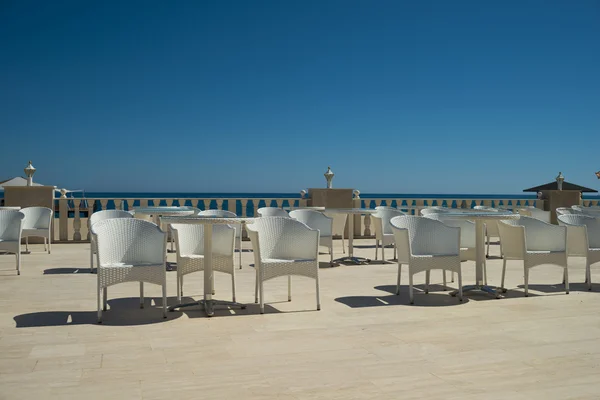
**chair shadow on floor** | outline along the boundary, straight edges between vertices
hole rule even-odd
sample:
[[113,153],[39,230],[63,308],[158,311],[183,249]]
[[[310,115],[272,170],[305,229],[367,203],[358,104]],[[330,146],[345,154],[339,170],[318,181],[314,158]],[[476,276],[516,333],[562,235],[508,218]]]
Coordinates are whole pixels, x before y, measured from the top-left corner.
[[374,288],[387,293],[385,295],[377,296],[348,296],[336,298],[335,301],[346,305],[352,308],[374,307],[387,306],[401,306],[434,307],[457,306],[467,303],[469,300],[465,295],[462,302],[456,297],[451,296],[449,293],[452,289],[443,292],[443,285],[429,284],[429,293],[425,294],[424,289],[424,285],[414,285],[414,304],[410,304],[409,295],[409,290],[407,285],[401,285],[400,290],[400,294],[396,296],[396,285],[378,286]]
[[[102,326],[134,326],[161,323],[180,318],[184,313],[189,318],[205,318],[206,316],[201,306],[194,306],[168,312],[165,320],[162,315],[162,297],[146,297],[143,310],[139,305],[139,298],[135,297],[128,298],[108,299],[108,310],[103,312],[103,320],[101,325],[97,323],[97,310],[83,311],[52,311],[36,312],[13,316],[17,328],[45,327],[50,326],[68,326],[88,324]],[[215,306],[214,317],[219,317],[243,315],[256,315],[260,314],[259,304],[249,303],[246,309],[231,308],[224,306]],[[265,314],[278,313],[287,313],[278,310],[272,306],[265,304]],[[181,303],[187,303],[195,302],[202,297],[198,295],[196,299],[189,297],[183,297]],[[169,305],[177,304],[177,298],[171,297],[167,299]],[[310,311],[312,310],[299,310],[297,311],[289,311],[289,313]]]
[[65,274],[83,274],[85,273],[90,274],[92,270],[88,267],[61,267],[59,268],[53,268],[45,269],[43,272],[44,275]]
[[[550,293],[565,294],[565,285],[561,282],[562,283],[550,284],[528,284],[529,292],[529,297],[533,296],[531,291],[536,291],[544,293]],[[569,292],[589,292],[587,283],[583,283],[577,282],[573,283],[569,282]],[[600,290],[597,284],[592,283],[592,292]],[[521,284],[516,286],[524,290],[524,284]]]

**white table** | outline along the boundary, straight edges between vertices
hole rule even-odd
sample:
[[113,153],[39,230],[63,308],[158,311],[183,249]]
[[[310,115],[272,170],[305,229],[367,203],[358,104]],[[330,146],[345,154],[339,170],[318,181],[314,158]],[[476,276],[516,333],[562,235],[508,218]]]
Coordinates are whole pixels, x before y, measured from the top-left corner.
[[210,317],[214,315],[214,305],[238,306],[243,309],[247,307],[243,304],[228,301],[216,300],[212,298],[213,279],[212,256],[212,246],[213,224],[248,224],[253,222],[255,218],[239,217],[221,217],[199,216],[192,217],[180,216],[167,216],[160,218],[160,221],[169,224],[200,224],[204,225],[204,299],[196,302],[179,304],[169,307],[169,311],[173,311],[178,308],[200,305],[204,307],[206,314]]
[[[138,214],[149,215],[154,217],[154,221],[160,228],[160,216],[187,216],[195,214],[197,210],[186,206],[151,206],[145,207],[133,208],[132,211],[134,214]],[[174,252],[173,245],[173,241],[171,238],[171,248],[170,252]],[[167,263],[167,270],[170,270],[170,265],[171,264]]]
[[[484,226],[486,220],[499,220],[518,219],[521,215],[505,211],[489,211],[475,210],[477,211],[447,212],[443,213],[443,218],[454,219],[461,219],[475,221],[476,227],[476,283],[473,285],[467,285],[463,286],[463,293],[470,291],[482,291],[493,295],[498,298],[499,294],[495,287],[489,286],[484,284],[483,273],[483,269],[485,257],[485,249]],[[454,296],[459,292],[454,291],[450,294]]]
[[374,209],[354,208],[326,208],[321,211],[325,214],[343,214],[347,215],[348,227],[348,256],[333,260],[340,263],[346,261],[350,261],[357,264],[362,264],[370,262],[370,260],[365,258],[353,256],[353,249],[354,227],[354,220],[353,216],[356,215],[375,214],[378,211]]

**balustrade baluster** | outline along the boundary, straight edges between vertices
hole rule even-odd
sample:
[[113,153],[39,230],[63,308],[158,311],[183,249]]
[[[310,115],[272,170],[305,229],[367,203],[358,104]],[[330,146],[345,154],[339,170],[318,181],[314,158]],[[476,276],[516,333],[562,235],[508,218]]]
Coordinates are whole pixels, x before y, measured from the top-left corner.
[[222,210],[223,204],[223,199],[218,199],[216,200],[217,208],[218,210]]
[[90,241],[91,239],[91,222],[90,224],[92,214],[94,213],[94,209],[95,200],[93,199],[87,199],[88,210],[87,225],[87,229],[88,231],[87,236],[87,240]]
[[74,216],[73,227],[74,231],[73,238],[74,241],[81,241],[81,235],[80,231],[81,227],[80,208],[80,200],[75,200],[73,201],[74,207]]
[[102,199],[100,200],[101,210],[107,210],[107,206],[109,199]]

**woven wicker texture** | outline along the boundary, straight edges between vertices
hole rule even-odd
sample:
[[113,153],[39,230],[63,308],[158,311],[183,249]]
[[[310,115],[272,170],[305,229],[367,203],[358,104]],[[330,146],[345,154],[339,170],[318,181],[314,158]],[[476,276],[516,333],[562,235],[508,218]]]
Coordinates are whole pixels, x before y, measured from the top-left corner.
[[528,281],[529,269],[539,265],[550,264],[565,268],[564,277],[567,294],[568,292],[567,231],[565,226],[556,226],[528,216],[522,216],[518,219],[498,221],[501,240],[501,250],[504,260],[501,286],[504,287],[504,279],[507,260],[522,260],[524,265],[525,295],[528,296]]
[[162,286],[163,300],[163,316],[166,317],[166,234],[156,225],[147,221],[131,218],[113,218],[99,221],[92,225],[91,230],[97,245],[98,272],[97,276],[98,288],[98,322],[102,321],[101,297],[104,292],[104,309],[106,309],[107,293],[106,287],[120,283],[136,281],[140,283],[140,304],[143,305],[143,282],[153,283]]
[[284,210],[280,208],[274,207],[263,207],[257,209],[258,216],[263,217],[270,217],[274,216],[279,217],[289,217],[288,213]]
[[586,257],[586,280],[588,284],[588,290],[592,290],[591,273],[591,265],[600,261],[600,220],[589,215],[566,214],[558,216],[559,225],[567,226],[567,252],[569,256]]
[[20,275],[20,252],[22,225],[25,215],[21,212],[17,210],[9,210],[5,209],[0,211],[0,250],[10,253],[15,254],[16,258],[16,266],[17,274]]
[[409,289],[411,304],[413,300],[413,275],[426,270],[426,283],[429,284],[429,271],[433,269],[449,270],[458,273],[459,297],[462,301],[462,282],[460,248],[460,228],[447,226],[439,221],[427,218],[415,216],[399,216],[391,219],[390,223],[396,237],[396,243],[399,250],[398,265],[397,294],[399,294],[400,284],[401,267],[404,263],[405,254],[407,247],[409,252]]
[[[126,211],[118,210],[105,210],[103,211],[99,211],[92,214],[89,221],[89,226],[91,227],[97,222],[103,220],[115,218],[135,218],[132,214]],[[96,241],[95,243],[94,235],[90,235],[90,268],[92,272],[94,265],[94,255],[97,251]]]
[[316,282],[317,309],[320,309],[319,293],[318,260],[319,231],[310,228],[305,224],[291,218],[281,217],[267,217],[254,220],[254,224],[246,226],[254,248],[256,272],[256,296],[258,301],[258,293],[260,293],[260,303],[261,313],[264,312],[264,282],[277,277],[288,276],[288,300],[291,300],[291,281],[290,276],[295,275],[314,278]]
[[[177,264],[178,300],[180,301],[183,294],[183,277],[188,274],[204,270],[205,261],[204,260],[204,225],[178,224],[171,224],[172,229],[177,243]],[[233,256],[234,252],[234,239],[236,230],[232,227],[228,225],[213,225],[213,231],[211,248],[212,250],[212,270],[229,274],[231,275],[232,283],[233,300],[235,303],[235,275],[234,260]]]
[[[21,209],[21,211],[25,216],[22,226],[22,237],[28,238],[29,237],[44,237],[44,246],[48,241],[47,249],[49,255],[51,252],[51,228],[53,211],[49,208],[43,207],[29,207]],[[27,246],[28,242],[26,242]]]
[[[233,212],[225,210],[206,210],[198,212],[198,216],[224,217],[237,217],[237,215]],[[239,255],[239,268],[242,269],[242,225],[243,224],[239,223],[234,225],[236,231],[236,235],[238,244],[237,246]]]
[[333,227],[333,218],[329,217],[318,211],[312,210],[294,210],[289,213],[290,217],[299,221],[305,224],[312,229],[318,230],[320,235],[319,243],[320,245],[328,248],[331,256],[331,263],[333,260],[333,239],[332,235]]

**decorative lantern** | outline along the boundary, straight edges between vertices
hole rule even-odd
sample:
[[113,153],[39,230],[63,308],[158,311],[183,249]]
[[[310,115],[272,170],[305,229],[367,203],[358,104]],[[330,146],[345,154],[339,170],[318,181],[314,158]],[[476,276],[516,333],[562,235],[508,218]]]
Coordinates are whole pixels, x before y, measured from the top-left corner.
[[36,170],[32,165],[31,161],[29,161],[28,165],[24,170],[25,173],[27,178],[27,186],[32,186],[33,181],[32,180],[34,174]]
[[360,199],[360,191],[356,189],[354,190],[353,191],[354,199]]
[[329,166],[327,171],[324,175],[326,179],[327,183],[327,188],[330,189],[332,188],[332,180],[334,176],[334,174],[331,170]]
[[307,191],[303,189],[303,190],[300,191],[301,199],[305,199],[305,197],[307,193]]
[[558,190],[562,190],[562,186],[564,181],[564,175],[563,177],[562,172],[559,172],[559,174],[556,178],[558,189]]

